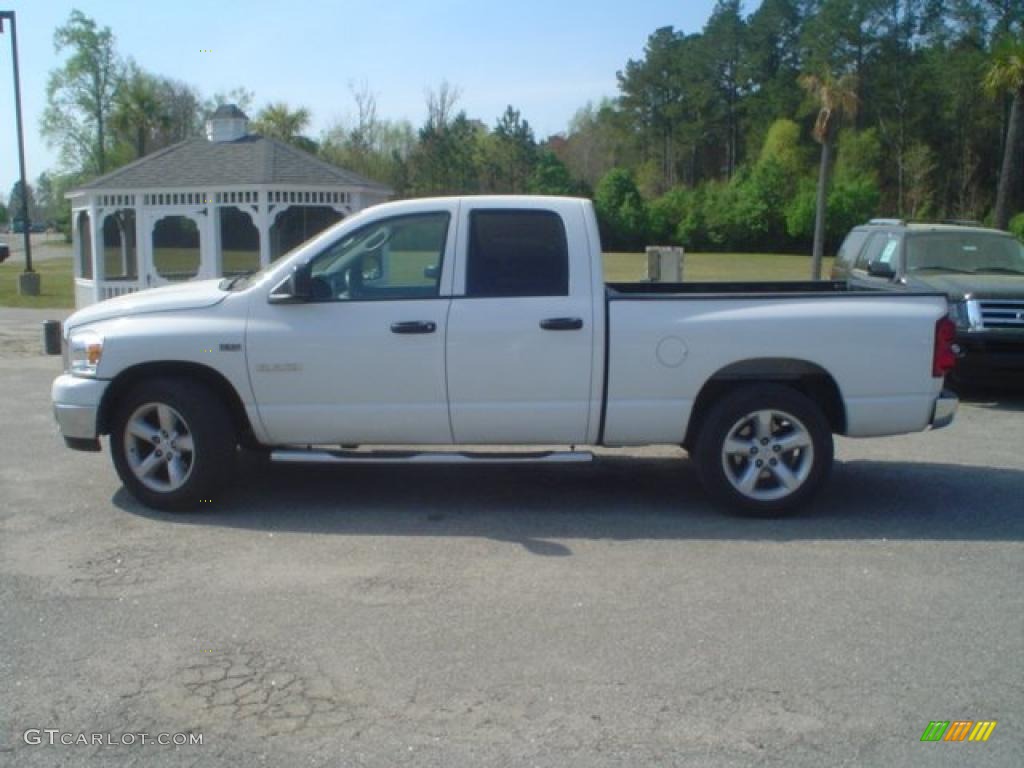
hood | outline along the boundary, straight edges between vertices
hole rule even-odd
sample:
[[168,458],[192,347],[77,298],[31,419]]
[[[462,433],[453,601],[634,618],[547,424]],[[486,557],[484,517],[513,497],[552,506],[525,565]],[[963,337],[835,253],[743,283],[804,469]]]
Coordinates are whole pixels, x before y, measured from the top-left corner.
[[190,281],[129,294],[96,303],[74,313],[64,323],[64,328],[72,328],[104,320],[136,315],[170,311],[196,309],[212,306],[224,300],[228,293],[218,287],[220,279],[198,281]]
[[987,274],[979,275],[945,274],[932,273],[925,275],[907,275],[907,286],[912,289],[945,293],[952,300],[968,298],[981,298],[1024,299],[1024,275],[995,275]]

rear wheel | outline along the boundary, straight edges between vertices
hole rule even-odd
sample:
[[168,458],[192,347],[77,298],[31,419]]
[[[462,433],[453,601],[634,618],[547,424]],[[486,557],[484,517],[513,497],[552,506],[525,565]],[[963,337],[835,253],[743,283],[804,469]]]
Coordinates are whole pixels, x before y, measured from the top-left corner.
[[713,406],[702,426],[696,445],[696,459],[703,484],[714,501],[750,515],[773,515],[796,510],[812,498],[827,478],[833,461],[833,442],[829,424],[817,404],[797,390],[783,385],[766,384],[746,387],[733,391]]
[[113,418],[110,443],[115,468],[127,489],[145,505],[162,510],[180,510],[198,507],[212,501],[213,494],[229,477],[233,468],[236,440],[230,419],[222,403],[204,386],[188,379],[170,378],[145,381],[135,387],[119,406]]

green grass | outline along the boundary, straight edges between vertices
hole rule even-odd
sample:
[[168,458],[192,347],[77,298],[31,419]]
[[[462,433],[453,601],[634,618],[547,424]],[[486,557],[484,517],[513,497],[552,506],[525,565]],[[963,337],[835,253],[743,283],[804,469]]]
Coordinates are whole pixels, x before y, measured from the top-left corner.
[[0,306],[7,307],[42,308],[74,308],[74,291],[71,258],[62,258],[33,263],[34,270],[40,274],[41,284],[41,292],[39,296],[20,296],[17,292],[17,277],[23,270],[24,264],[19,257],[17,262],[8,261],[0,265]]
[[[779,281],[800,280],[810,280],[810,257],[803,255],[779,254],[687,253],[684,259],[683,277],[685,282]],[[647,273],[647,255],[640,253],[607,253],[604,257],[606,282],[633,282],[645,280]],[[832,263],[832,258],[826,258],[823,265],[823,275],[828,276]]]
[[[782,254],[717,254],[686,254],[684,264],[684,280],[688,282],[809,280],[810,260],[807,256]],[[36,263],[35,268],[41,275],[42,293],[37,298],[17,295],[17,274],[22,271],[22,262],[0,264],[0,307],[74,308],[74,295],[71,258],[60,258]],[[639,253],[607,253],[605,257],[606,280],[610,282],[634,282],[646,279],[646,255]],[[189,249],[162,249],[159,263],[168,271],[188,271],[197,260]],[[225,266],[228,271],[241,271],[258,267],[258,256],[250,251],[225,251]],[[120,252],[109,248],[106,255],[109,274],[120,272]],[[422,267],[432,260],[425,257],[422,265],[416,263],[407,276],[411,285],[422,279]],[[828,275],[832,260],[826,258],[822,273]]]
[[[193,274],[199,269],[200,259],[198,249],[180,248],[156,248],[154,252],[154,262],[162,273],[181,274]],[[260,267],[258,251],[225,250],[223,254],[225,272],[230,273],[258,270]],[[106,274],[110,276],[122,276],[123,270],[120,247],[105,248],[104,254]]]

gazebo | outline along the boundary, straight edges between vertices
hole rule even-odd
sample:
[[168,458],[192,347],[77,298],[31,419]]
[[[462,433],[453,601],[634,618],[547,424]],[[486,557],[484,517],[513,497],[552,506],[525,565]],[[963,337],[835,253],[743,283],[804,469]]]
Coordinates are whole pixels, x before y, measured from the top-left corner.
[[206,137],[188,140],[157,151],[67,193],[71,202],[76,306],[83,307],[94,302],[179,280],[219,277],[260,268],[347,215],[387,200],[393,193],[389,188],[326,162],[281,141],[248,133],[248,119],[236,105],[218,107],[206,124]]

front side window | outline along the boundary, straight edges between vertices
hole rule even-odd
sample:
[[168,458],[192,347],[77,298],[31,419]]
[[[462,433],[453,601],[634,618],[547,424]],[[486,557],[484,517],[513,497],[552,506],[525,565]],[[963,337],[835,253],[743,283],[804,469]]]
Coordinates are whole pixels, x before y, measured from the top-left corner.
[[897,257],[900,243],[900,239],[898,235],[887,233],[875,233],[868,242],[856,262],[856,269],[866,271],[871,263],[880,262],[890,265],[895,269],[897,265]]
[[347,235],[310,261],[313,299],[323,301],[339,301],[432,298],[439,296],[440,278],[450,216],[444,212],[400,216],[373,222]]
[[471,213],[466,292],[469,297],[516,297],[567,296],[569,292],[568,249],[565,230],[561,217],[552,211],[518,210],[479,210]]

